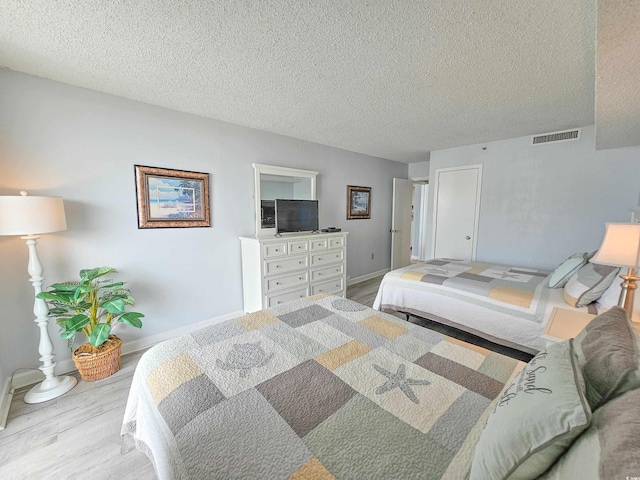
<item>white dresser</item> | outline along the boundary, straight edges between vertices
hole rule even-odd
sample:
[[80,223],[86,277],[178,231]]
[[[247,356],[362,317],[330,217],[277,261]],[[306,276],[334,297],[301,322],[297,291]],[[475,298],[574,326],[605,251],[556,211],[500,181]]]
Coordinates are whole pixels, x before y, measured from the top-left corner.
[[278,237],[241,237],[244,310],[248,313],[289,301],[321,293],[328,293],[345,296],[346,288],[346,257],[347,231],[336,233],[304,234]]

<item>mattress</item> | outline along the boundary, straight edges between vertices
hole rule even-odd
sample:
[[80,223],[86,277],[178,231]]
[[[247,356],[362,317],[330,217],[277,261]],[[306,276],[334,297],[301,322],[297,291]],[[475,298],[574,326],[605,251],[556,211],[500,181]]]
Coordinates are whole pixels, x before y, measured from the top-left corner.
[[[422,263],[418,263],[387,273],[382,281],[372,308],[380,310],[394,310],[421,316],[481,337],[498,344],[533,354],[545,348],[545,341],[540,337],[554,307],[569,308],[563,297],[563,289],[548,289],[548,272],[527,268],[445,259],[435,259]],[[592,307],[577,309],[595,313]]]
[[340,297],[318,295],[239,317],[162,343],[148,350],[141,358],[134,374],[121,433],[149,456],[160,479],[250,478],[271,479],[424,479],[459,479],[468,476],[475,446],[486,421],[504,387],[524,366],[522,362],[448,337]]

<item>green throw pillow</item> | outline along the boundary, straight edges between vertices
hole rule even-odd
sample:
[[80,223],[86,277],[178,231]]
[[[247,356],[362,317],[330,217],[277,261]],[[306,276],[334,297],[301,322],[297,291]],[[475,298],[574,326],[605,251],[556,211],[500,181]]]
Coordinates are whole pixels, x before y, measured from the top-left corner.
[[557,267],[551,275],[548,284],[549,288],[562,288],[576,272],[588,262],[589,254],[585,252],[586,253],[577,253],[568,258]]
[[640,442],[637,437],[640,430],[640,416],[638,411],[640,404],[640,388],[628,392],[605,404],[593,413],[591,425],[583,432],[569,449],[543,478],[547,480],[558,480],[573,479],[588,480],[611,479],[627,479],[640,476]]
[[564,452],[575,438],[589,425],[591,412],[585,397],[585,384],[573,349],[572,340],[550,345],[547,350],[536,355],[503,393],[489,418],[476,448],[472,465],[470,480],[480,480],[533,479],[545,472]]
[[615,306],[592,320],[576,337],[574,342],[575,349],[578,356],[578,362],[586,383],[586,396],[592,410],[611,399],[631,389],[640,388],[640,337],[636,334],[631,325],[624,309]]

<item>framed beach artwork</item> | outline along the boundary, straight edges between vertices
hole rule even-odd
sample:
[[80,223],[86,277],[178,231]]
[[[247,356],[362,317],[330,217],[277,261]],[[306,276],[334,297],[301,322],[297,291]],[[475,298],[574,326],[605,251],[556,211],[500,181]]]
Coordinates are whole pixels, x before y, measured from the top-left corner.
[[179,170],[135,165],[136,189],[139,228],[210,227],[209,186],[209,174]]
[[370,219],[371,211],[370,213],[371,203],[371,187],[351,186],[350,184],[347,188],[347,220],[354,219]]

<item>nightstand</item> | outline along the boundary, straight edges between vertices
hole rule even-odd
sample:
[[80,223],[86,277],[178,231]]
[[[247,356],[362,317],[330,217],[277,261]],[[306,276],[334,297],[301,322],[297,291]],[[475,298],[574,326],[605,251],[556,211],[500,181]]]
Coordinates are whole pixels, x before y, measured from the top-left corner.
[[[596,316],[585,312],[555,307],[552,311],[550,318],[541,337],[547,340],[547,345],[574,337]],[[632,326],[639,335],[640,333],[640,323],[635,323],[631,322]]]
[[551,315],[542,335],[541,335],[547,342],[547,346],[551,343],[562,341],[570,338],[574,338],[595,316],[586,312],[555,307],[552,311]]

